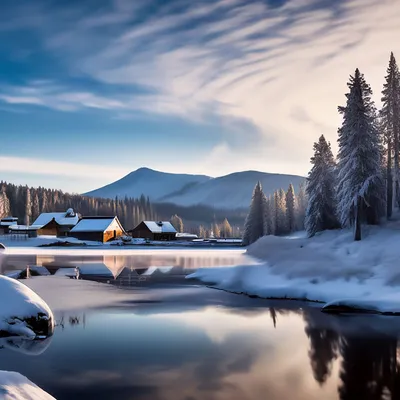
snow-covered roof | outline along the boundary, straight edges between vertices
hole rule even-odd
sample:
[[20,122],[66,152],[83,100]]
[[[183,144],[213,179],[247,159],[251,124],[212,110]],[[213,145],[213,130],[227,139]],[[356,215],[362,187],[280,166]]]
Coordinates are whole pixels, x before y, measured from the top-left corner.
[[147,227],[152,233],[176,233],[176,231],[172,224],[168,221],[157,221],[159,222],[151,221],[143,221],[144,223]]
[[117,217],[83,217],[78,223],[78,224],[71,229],[71,232],[102,232],[106,231],[111,224],[115,221],[119,224],[122,230],[122,227]]
[[79,220],[79,216],[72,209],[68,209],[66,212],[44,213],[40,214],[38,218],[34,221],[32,225],[39,226],[43,226],[47,224],[54,219],[58,223],[56,224],[67,226],[72,226],[77,224]]
[[187,233],[177,233],[176,236],[177,238],[181,237],[194,238],[198,238],[198,235],[197,234]]
[[11,227],[8,228],[13,231],[22,231],[33,230],[37,230],[41,228],[43,226],[39,225],[28,225],[30,226],[24,225],[15,225],[17,224],[9,226]]

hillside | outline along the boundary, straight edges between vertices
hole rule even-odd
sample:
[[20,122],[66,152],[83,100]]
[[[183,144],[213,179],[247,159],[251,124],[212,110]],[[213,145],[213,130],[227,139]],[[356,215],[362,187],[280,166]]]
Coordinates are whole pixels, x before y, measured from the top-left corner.
[[200,175],[174,174],[160,172],[145,168],[141,168],[115,182],[86,194],[90,196],[112,198],[117,197],[137,197],[143,194],[150,197],[151,202],[170,203],[182,206],[204,205],[219,209],[230,209],[247,208],[250,202],[252,191],[257,181],[261,181],[265,194],[271,194],[275,190],[281,188],[287,188],[291,182],[297,188],[304,178],[296,175],[272,174],[255,171],[249,171],[239,172],[216,178]]

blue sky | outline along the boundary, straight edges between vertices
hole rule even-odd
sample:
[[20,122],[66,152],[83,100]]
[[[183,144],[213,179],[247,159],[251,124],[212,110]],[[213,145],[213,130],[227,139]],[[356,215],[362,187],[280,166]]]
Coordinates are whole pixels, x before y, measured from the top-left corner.
[[25,184],[55,187],[80,193],[110,182],[141,166],[172,172],[201,173],[215,176],[246,169],[299,174],[307,174],[313,143],[322,132],[336,145],[336,131],[340,120],[335,107],[343,103],[348,76],[358,66],[374,88],[378,101],[390,51],[400,54],[400,2],[392,0],[207,0],[192,2],[185,0],[20,0],[1,0],[0,20],[0,179]]

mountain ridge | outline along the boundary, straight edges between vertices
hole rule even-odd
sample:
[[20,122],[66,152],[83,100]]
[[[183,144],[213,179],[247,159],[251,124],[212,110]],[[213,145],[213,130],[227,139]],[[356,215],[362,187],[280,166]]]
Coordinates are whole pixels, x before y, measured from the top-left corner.
[[142,167],[130,173],[118,180],[95,190],[85,193],[86,196],[112,198],[119,197],[140,197],[142,194],[149,197],[152,202],[160,202],[171,203],[182,206],[205,205],[222,209],[234,209],[247,208],[250,202],[253,189],[256,183],[260,181],[267,195],[271,194],[276,190],[282,188],[286,189],[291,182],[296,187],[305,180],[303,176],[274,173],[269,173],[252,170],[236,172],[215,178],[205,175],[180,174],[157,171],[146,167]]

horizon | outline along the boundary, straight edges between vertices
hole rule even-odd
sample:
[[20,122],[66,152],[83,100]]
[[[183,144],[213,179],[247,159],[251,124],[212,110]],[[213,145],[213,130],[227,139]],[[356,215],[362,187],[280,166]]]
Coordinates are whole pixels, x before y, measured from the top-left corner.
[[323,0],[203,0],[191,6],[177,0],[161,1],[110,0],[75,2],[39,0],[35,2],[5,0],[0,17],[0,117],[1,123],[0,180],[36,187],[50,187],[73,193],[84,193],[111,183],[144,166],[157,171],[218,177],[237,172],[252,170],[262,172],[307,176],[313,144],[322,133],[337,151],[337,131],[341,121],[336,106],[344,104],[349,75],[358,67],[374,90],[374,99],[378,107],[390,52],[400,57],[399,27],[400,3],[393,0],[342,0],[334,2]]

